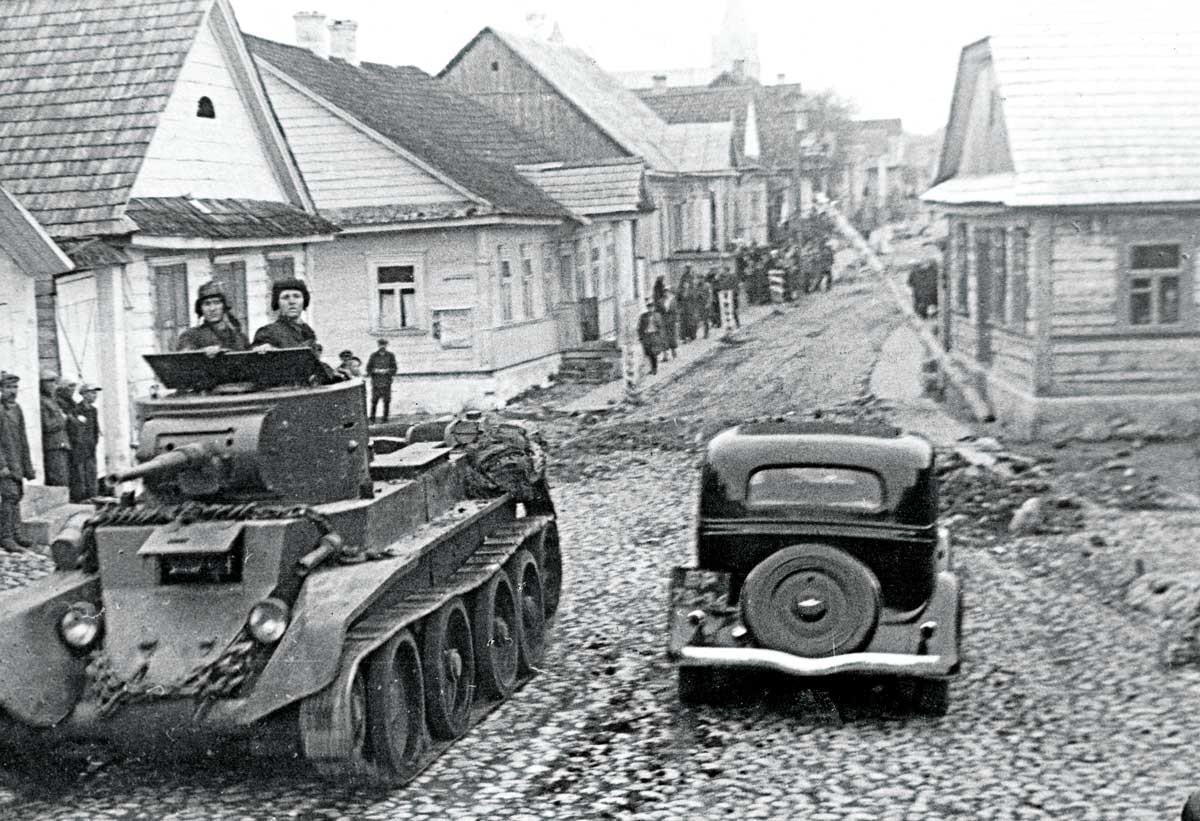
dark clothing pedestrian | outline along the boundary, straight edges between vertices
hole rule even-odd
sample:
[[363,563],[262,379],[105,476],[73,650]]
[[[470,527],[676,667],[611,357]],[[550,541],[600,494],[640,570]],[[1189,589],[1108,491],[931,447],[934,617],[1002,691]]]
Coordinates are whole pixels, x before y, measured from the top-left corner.
[[918,317],[925,318],[929,315],[930,308],[938,305],[938,266],[936,262],[927,261],[914,266],[910,271],[906,281],[912,292],[914,311]]
[[214,346],[226,351],[247,351],[250,345],[240,325],[233,317],[226,315],[221,321],[214,323],[205,322],[184,331],[178,339],[176,346],[177,351],[190,351],[201,350]]
[[832,248],[826,243],[822,243],[818,255],[818,277],[816,285],[816,290],[820,290],[823,283],[826,291],[830,290],[832,286],[832,272],[835,256]]
[[46,486],[70,487],[70,441],[67,429],[68,419],[54,396],[52,387],[49,391],[44,391],[40,398],[41,406],[41,422],[43,441],[43,457]]
[[381,402],[383,406],[383,413],[382,418],[385,423],[389,420],[391,395],[394,378],[398,370],[398,365],[394,354],[387,350],[382,344],[379,349],[371,354],[367,362],[367,371],[371,384],[370,417],[371,421],[376,421],[377,407]]
[[661,347],[661,334],[662,322],[661,315],[653,306],[648,306],[639,317],[637,329],[638,337],[650,366],[650,374],[657,374],[658,357]]
[[23,414],[20,406],[14,401],[0,401],[0,548],[9,551],[15,551],[32,546],[32,542],[22,537],[21,532],[20,502],[23,496],[23,481],[35,478]]
[[685,278],[681,280],[677,298],[679,321],[679,334],[681,342],[691,342],[697,337],[698,318],[697,317],[695,291],[689,275],[685,274]]
[[84,492],[81,470],[84,451],[82,438],[84,425],[87,421],[80,411],[80,404],[73,399],[73,387],[65,385],[56,389],[56,399],[65,416],[67,438],[71,447],[68,453],[68,478],[69,496],[70,502],[81,502],[94,494]]
[[695,313],[697,324],[703,326],[703,337],[708,339],[713,316],[714,291],[711,280],[706,278],[701,280],[697,288],[695,299]]
[[302,320],[296,320],[280,317],[273,322],[258,329],[255,334],[252,342],[252,346],[268,345],[275,348],[290,348],[307,347],[315,351],[318,343],[315,332],[309,325]]
[[662,347],[664,354],[669,352],[672,359],[677,358],[679,312],[678,303],[674,295],[670,290],[666,289],[662,300],[656,303],[662,318]]
[[98,491],[98,475],[96,459],[96,451],[99,440],[98,412],[95,406],[86,402],[79,402],[76,407],[80,420],[78,435],[78,445],[72,443],[73,451],[76,455],[73,491],[77,487],[81,500],[86,500],[96,495]]
[[652,300],[656,305],[661,304],[661,301],[665,293],[666,287],[663,276],[659,275],[655,280],[652,287]]

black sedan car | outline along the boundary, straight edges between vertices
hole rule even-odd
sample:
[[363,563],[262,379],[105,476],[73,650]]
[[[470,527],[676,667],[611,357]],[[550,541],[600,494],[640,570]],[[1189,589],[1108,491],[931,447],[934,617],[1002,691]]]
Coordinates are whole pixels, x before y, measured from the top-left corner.
[[743,425],[721,432],[710,442],[703,464],[695,535],[696,567],[674,569],[671,580],[668,654],[678,665],[680,698],[686,701],[705,699],[722,671],[741,669],[772,671],[798,677],[887,676],[905,679],[917,710],[941,716],[949,707],[949,679],[958,672],[962,613],[960,585],[952,567],[948,535],[939,525],[933,448],[926,440],[891,429],[816,423],[769,422]]

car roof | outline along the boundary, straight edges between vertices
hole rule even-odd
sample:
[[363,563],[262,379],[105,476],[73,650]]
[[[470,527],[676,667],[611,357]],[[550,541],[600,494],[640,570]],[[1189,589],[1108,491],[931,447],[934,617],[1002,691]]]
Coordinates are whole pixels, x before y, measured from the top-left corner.
[[715,466],[733,467],[735,464],[748,472],[757,466],[769,464],[835,464],[876,469],[927,469],[933,464],[933,448],[926,439],[891,426],[847,423],[776,421],[743,424],[723,431],[710,441],[705,459]]

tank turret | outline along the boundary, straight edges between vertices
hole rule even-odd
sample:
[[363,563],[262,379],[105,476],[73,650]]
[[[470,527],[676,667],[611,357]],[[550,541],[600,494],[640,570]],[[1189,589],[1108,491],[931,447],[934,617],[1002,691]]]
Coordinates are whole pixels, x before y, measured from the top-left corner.
[[[169,503],[190,500],[224,502],[269,501],[311,504],[359,498],[370,489],[368,439],[364,389],[358,380],[324,385],[307,384],[319,372],[320,361],[305,349],[221,354],[216,358],[194,353],[161,354],[146,357],[158,378],[175,393],[137,401],[140,432],[136,467],[109,477],[114,482],[142,479],[148,492],[158,501]],[[229,381],[253,376],[255,381]]]

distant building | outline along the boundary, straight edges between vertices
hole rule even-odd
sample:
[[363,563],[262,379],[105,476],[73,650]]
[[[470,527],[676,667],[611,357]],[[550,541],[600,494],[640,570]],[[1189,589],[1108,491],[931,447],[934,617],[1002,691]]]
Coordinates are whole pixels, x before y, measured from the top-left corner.
[[[725,121],[669,124],[583,52],[560,43],[519,36],[486,28],[474,37],[438,75],[447,85],[484,103],[576,163],[640,157],[646,164],[648,197],[655,211],[639,221],[635,248],[643,274],[638,285],[643,294],[657,275],[676,281],[688,267],[700,270],[731,262],[737,242],[765,242],[767,225],[766,180],[756,166],[741,165],[734,151],[734,114]],[[632,330],[635,313],[623,318],[622,329]]]
[[100,415],[108,470],[129,463],[133,441],[133,397],[149,392],[156,379],[141,355],[171,349],[179,333],[196,320],[192,307],[199,286],[210,279],[221,280],[246,330],[268,321],[270,284],[274,277],[303,275],[311,246],[331,240],[337,228],[318,216],[274,115],[227,0],[26,0],[0,16],[0,38],[6,43],[0,67],[0,106],[9,114],[0,119],[0,181],[74,263],[75,271],[51,277],[49,270],[38,275],[38,336],[41,364],[102,386]]
[[640,89],[661,86],[706,86],[719,76],[736,65],[746,78],[757,81],[761,79],[761,63],[759,58],[757,33],[751,29],[742,0],[727,0],[721,26],[711,39],[711,63],[705,67],[656,68],[614,72],[614,76],[627,88]]
[[1195,280],[1200,244],[1200,68],[1195,31],[1167,27],[1121,30],[1080,24],[1069,31],[986,38],[963,48],[936,184],[923,198],[939,207],[949,221],[948,272],[942,294],[944,340],[953,358],[976,375],[999,419],[1020,434],[1058,436],[1096,423],[1137,435],[1146,431],[1187,432],[1200,428],[1200,296]]

